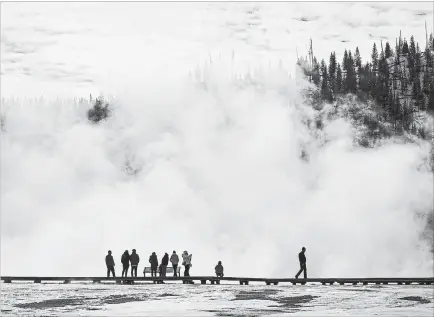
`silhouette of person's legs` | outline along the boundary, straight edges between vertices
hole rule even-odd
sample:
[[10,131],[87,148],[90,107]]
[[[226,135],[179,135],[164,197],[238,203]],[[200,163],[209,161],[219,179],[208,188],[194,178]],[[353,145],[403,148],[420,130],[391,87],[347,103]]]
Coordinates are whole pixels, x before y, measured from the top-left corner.
[[185,268],[184,272],[184,276],[188,276],[186,277],[190,276],[189,273],[190,266],[188,265],[186,265]]
[[131,266],[131,277],[135,277],[133,276],[137,277],[137,266]]
[[122,276],[123,278],[125,274],[125,277],[127,277],[129,266],[124,266],[126,265],[123,266]]
[[112,274],[114,278],[115,276],[114,266],[107,266],[107,277],[110,277],[110,271]]
[[179,276],[177,274],[177,267],[178,265],[177,264],[173,264],[174,277],[175,277]]
[[306,265],[305,263],[300,263],[300,270],[298,272],[295,277],[298,278],[299,275],[303,272],[304,272],[304,278],[307,278]]

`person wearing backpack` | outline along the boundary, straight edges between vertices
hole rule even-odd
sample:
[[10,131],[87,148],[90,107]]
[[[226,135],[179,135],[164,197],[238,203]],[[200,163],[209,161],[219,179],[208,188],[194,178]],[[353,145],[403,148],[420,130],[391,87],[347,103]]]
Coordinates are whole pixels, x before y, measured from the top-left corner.
[[[184,251],[182,255],[183,260],[182,265],[186,266],[185,267],[184,271],[184,275],[185,277],[189,277],[190,276],[189,272],[191,267],[192,267],[191,261],[192,257],[192,254],[189,255],[187,251]],[[189,281],[185,281],[186,283],[193,284],[193,281],[187,280]]]
[[224,275],[223,270],[224,272],[224,269],[222,265],[222,263],[220,260],[217,265],[215,267],[215,272],[217,277],[223,277]]
[[136,249],[133,249],[132,252],[131,256],[130,254],[131,271],[131,275],[133,278],[133,276],[137,277],[137,268],[140,261],[139,255],[136,253]]
[[128,250],[124,250],[126,251],[122,254],[121,261],[121,262],[123,266],[122,276],[123,278],[125,273],[125,277],[127,277],[129,266],[130,260],[130,256]]

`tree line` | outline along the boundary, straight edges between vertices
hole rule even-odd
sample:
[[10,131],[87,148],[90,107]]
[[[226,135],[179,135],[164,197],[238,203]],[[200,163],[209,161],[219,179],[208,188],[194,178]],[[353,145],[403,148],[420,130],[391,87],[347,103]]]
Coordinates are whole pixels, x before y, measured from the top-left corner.
[[[335,52],[331,52],[328,65],[323,58],[320,63],[312,54],[309,67],[302,67],[306,77],[317,86],[322,100],[332,102],[341,96],[349,93],[355,95],[363,101],[372,100],[378,105],[378,115],[380,119],[391,123],[395,131],[403,131],[415,132],[417,128],[417,113],[423,111],[434,112],[434,76],[433,72],[434,46],[433,34],[431,33],[423,51],[411,35],[409,42],[401,37],[396,39],[394,50],[388,41],[383,47],[382,41],[379,48],[374,42],[370,59],[364,63],[357,46],[354,53],[349,49],[344,51],[342,63],[337,61]],[[306,65],[309,61],[299,59],[299,65]]]

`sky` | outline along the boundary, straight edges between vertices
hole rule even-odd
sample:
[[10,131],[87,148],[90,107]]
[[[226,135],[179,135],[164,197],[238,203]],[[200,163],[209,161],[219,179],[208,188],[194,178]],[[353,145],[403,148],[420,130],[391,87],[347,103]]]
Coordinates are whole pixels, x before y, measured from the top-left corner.
[[[316,120],[317,113],[304,102],[299,90],[307,84],[295,76],[296,53],[306,54],[308,39],[313,38],[315,56],[327,59],[332,49],[340,60],[344,49],[359,49],[365,61],[375,40],[394,41],[399,32],[422,43],[425,37],[424,23],[433,20],[432,3],[192,3],[1,3],[1,112],[4,122],[0,147],[1,275],[93,276],[105,274],[104,256],[111,249],[120,273],[120,256],[125,249],[136,249],[141,258],[140,272],[154,250],[161,260],[164,252],[193,253],[191,275],[211,275],[216,262],[223,261],[226,275],[293,277],[298,269],[298,253],[303,245],[307,248],[308,274],[312,277],[432,276],[433,262],[429,244],[421,238],[426,214],[433,209],[433,176],[427,164],[430,142],[403,144],[391,139],[373,150],[353,146],[355,128],[345,119],[326,119],[324,130],[318,131],[304,123]],[[112,117],[98,125],[88,124],[86,114],[89,96],[102,94],[111,100]],[[133,176],[125,172],[126,162],[139,172]],[[301,148],[308,150],[308,162],[300,158]]]

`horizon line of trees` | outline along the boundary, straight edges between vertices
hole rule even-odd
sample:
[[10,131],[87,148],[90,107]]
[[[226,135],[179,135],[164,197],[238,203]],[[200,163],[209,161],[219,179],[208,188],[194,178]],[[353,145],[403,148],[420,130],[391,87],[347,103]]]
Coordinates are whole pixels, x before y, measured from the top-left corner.
[[[382,41],[380,50],[374,41],[370,60],[363,63],[357,46],[353,55],[351,50],[344,50],[342,64],[337,61],[335,51],[331,52],[328,65],[323,58],[320,63],[312,54],[309,67],[303,67],[304,75],[318,87],[321,100],[332,102],[342,95],[353,94],[363,101],[372,100],[379,106],[377,113],[380,119],[391,123],[395,131],[401,130],[413,132],[417,129],[417,113],[424,111],[434,112],[434,43],[433,34],[431,33],[423,51],[411,35],[409,43],[400,36],[396,41],[394,50],[388,41],[383,48]],[[298,64],[304,66],[308,63],[307,59],[299,59]]]

